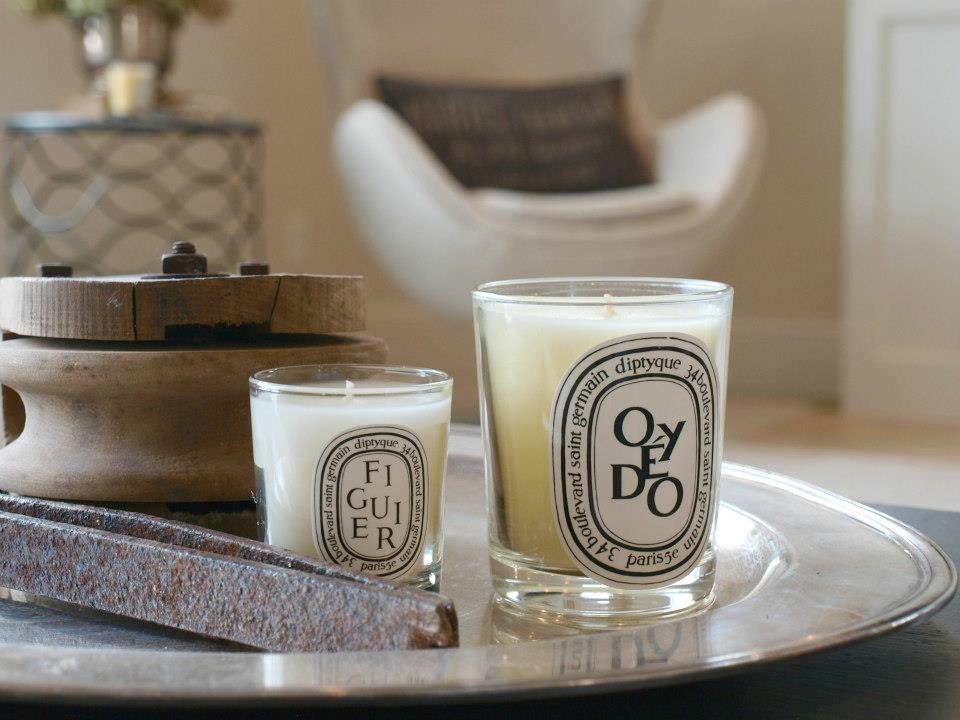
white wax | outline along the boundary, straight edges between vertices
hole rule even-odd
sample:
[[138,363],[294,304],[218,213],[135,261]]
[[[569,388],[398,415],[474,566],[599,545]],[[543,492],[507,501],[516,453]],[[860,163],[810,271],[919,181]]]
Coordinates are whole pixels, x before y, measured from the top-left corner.
[[[263,501],[266,510],[267,542],[307,556],[321,556],[314,535],[315,513],[320,512],[314,495],[318,463],[328,444],[343,433],[360,428],[389,426],[403,428],[416,436],[424,450],[427,476],[422,550],[419,559],[394,580],[408,578],[439,563],[442,551],[442,484],[445,473],[447,440],[450,414],[450,391],[415,394],[364,394],[375,391],[410,388],[398,383],[358,380],[346,387],[343,381],[336,384],[346,395],[315,395],[268,392],[253,393],[251,400],[254,459],[262,476]],[[334,383],[315,383],[314,387],[333,387]],[[363,534],[374,531],[365,520]],[[354,563],[353,569],[365,571]]]
[[[569,368],[582,354],[607,340],[640,333],[684,333],[702,340],[716,366],[721,389],[718,398],[718,410],[722,419],[727,358],[728,316],[717,307],[712,315],[699,303],[624,305],[614,302],[591,305],[530,305],[507,302],[491,302],[482,306],[477,319],[485,347],[488,402],[487,428],[497,448],[495,473],[500,477],[499,515],[504,526],[493,532],[505,549],[559,570],[575,570],[555,526],[552,492],[551,458],[552,406],[557,389]],[[718,458],[722,450],[722,422],[716,438]]]
[[146,62],[113,61],[107,68],[105,73],[107,88],[108,107],[111,115],[121,117],[151,112],[154,108],[156,101],[157,68],[154,64]]

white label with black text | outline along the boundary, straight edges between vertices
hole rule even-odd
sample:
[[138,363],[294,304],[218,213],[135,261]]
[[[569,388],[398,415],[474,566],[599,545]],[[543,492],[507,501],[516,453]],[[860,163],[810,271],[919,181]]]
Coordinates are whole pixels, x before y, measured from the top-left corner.
[[424,536],[428,481],[426,456],[419,438],[410,429],[388,426],[354,428],[336,437],[324,448],[316,468],[313,501],[313,523],[315,546],[320,555],[327,560],[345,567],[387,578],[397,578],[417,564]]
[[697,338],[683,334],[647,333],[613,339],[586,352],[569,369],[559,387],[553,404],[552,445],[553,497],[557,526],[572,561],[587,575],[607,585],[624,588],[647,588],[670,584],[696,566],[706,546],[714,506],[716,398],[718,391],[715,369],[705,346]]

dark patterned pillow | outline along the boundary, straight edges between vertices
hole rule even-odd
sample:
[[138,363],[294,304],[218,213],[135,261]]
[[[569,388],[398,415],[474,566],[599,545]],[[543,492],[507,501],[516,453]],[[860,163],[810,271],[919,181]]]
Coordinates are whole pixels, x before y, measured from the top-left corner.
[[384,102],[405,119],[451,172],[467,188],[485,187],[548,193],[593,191],[634,186],[651,182],[654,176],[649,162],[643,162],[627,135],[622,78],[540,87],[477,86],[429,83],[382,77],[377,80]]

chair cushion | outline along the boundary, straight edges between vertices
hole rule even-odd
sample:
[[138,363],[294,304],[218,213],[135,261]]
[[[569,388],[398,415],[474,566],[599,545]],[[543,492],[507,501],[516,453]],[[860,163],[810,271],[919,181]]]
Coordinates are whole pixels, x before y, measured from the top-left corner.
[[479,210],[502,220],[512,222],[600,223],[625,222],[640,220],[662,219],[695,209],[697,205],[696,197],[686,191],[657,184],[642,187],[576,194],[548,195],[489,189],[474,190],[471,194],[474,203]]
[[640,161],[650,153],[637,153],[628,136],[622,78],[616,77],[595,81],[537,87],[513,87],[441,84],[382,77],[377,81],[384,102],[405,119],[456,178],[467,188],[500,188],[536,193],[567,193],[630,187],[653,182],[652,163]]

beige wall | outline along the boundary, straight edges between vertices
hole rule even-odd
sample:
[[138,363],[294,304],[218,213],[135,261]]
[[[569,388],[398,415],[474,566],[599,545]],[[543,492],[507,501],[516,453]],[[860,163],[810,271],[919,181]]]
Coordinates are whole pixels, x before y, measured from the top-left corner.
[[[835,392],[840,242],[840,177],[844,4],[837,0],[666,0],[643,70],[653,109],[663,118],[693,107],[714,94],[736,88],[759,102],[769,122],[769,155],[756,200],[736,232],[729,253],[716,268],[715,277],[732,282],[737,290],[733,387],[744,392],[794,393],[829,398]],[[355,233],[332,168],[329,141],[332,118],[312,13],[301,0],[241,0],[223,24],[190,21],[180,39],[171,86],[228,98],[238,114],[262,119],[267,129],[265,231],[270,262],[279,271],[358,272],[368,276],[371,299],[371,329],[389,339],[395,361],[435,365],[450,370],[457,378],[459,415],[468,416],[475,404],[470,323],[450,321],[414,306],[389,284]],[[0,2],[0,113],[55,107],[81,84],[70,33],[62,21],[31,22],[12,14],[8,2]],[[780,359],[787,369],[778,375],[762,371]]]
[[732,252],[718,268],[718,275],[736,285],[739,312],[773,317],[831,319],[838,317],[839,258],[841,246],[841,182],[843,75],[843,42],[845,3],[838,0],[742,0],[718,2],[707,0],[669,0],[650,49],[650,100],[660,115],[669,116],[732,87],[752,97],[761,107],[767,119],[769,140],[765,169],[753,206],[736,234]]

